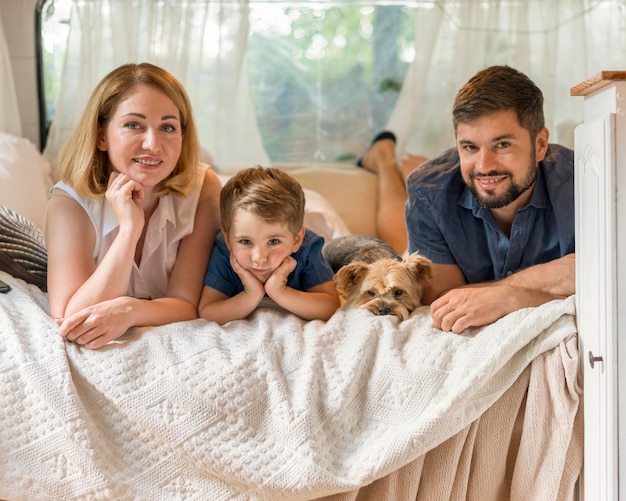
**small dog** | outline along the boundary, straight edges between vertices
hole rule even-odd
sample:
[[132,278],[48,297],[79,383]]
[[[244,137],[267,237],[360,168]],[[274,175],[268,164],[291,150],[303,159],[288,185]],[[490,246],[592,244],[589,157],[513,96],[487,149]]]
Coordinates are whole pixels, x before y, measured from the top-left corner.
[[421,296],[423,290],[433,275],[433,266],[430,260],[416,253],[412,254],[405,260],[390,246],[381,240],[363,235],[350,235],[334,238],[324,245],[323,253],[335,273],[334,281],[343,304],[364,308],[376,315],[394,315],[402,320],[406,319],[415,308],[421,305]]

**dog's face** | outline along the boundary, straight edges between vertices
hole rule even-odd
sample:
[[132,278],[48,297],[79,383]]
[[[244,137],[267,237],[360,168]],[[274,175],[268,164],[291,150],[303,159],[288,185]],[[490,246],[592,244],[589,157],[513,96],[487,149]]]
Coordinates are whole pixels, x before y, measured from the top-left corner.
[[417,254],[413,254],[403,261],[399,261],[392,259],[383,259],[370,264],[355,262],[342,267],[335,275],[334,280],[338,291],[343,302],[352,306],[364,308],[376,315],[395,315],[404,321],[414,309],[421,305],[421,296],[423,290],[433,276],[433,266],[430,260]]

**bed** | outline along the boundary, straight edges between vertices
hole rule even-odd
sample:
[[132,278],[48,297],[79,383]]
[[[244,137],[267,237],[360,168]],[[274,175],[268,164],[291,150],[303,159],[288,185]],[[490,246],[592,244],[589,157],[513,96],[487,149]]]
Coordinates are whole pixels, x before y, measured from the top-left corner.
[[[47,311],[47,292],[28,277],[3,270],[0,277],[12,290],[0,296],[0,500],[168,500],[177,499],[220,500],[356,500],[574,500],[583,461],[583,398],[580,378],[574,296],[510,314],[491,325],[457,335],[434,329],[427,306],[419,308],[405,321],[348,308],[341,309],[327,322],[305,322],[267,303],[247,319],[220,325],[200,319],[158,327],[134,328],[116,342],[94,352],[63,341]],[[375,177],[361,168],[332,166],[284,166],[306,187],[307,223],[329,238],[346,232],[375,234],[373,212],[377,204]],[[28,140],[5,134],[0,135],[0,202],[28,230],[31,240],[39,238],[51,168]],[[37,271],[23,260],[27,274]]]

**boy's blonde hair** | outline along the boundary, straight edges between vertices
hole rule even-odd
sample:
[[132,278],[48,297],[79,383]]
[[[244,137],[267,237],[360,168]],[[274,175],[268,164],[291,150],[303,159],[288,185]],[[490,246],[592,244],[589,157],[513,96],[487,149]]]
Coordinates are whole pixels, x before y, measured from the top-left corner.
[[292,177],[283,171],[273,168],[265,168],[258,165],[253,167],[240,171],[227,181],[221,191],[220,200],[220,209],[221,225],[225,232],[229,232],[233,220],[238,210],[242,209],[250,211],[266,222],[287,224],[288,228],[295,236],[303,226],[305,203],[305,196],[301,185]]
[[79,122],[66,141],[59,157],[59,175],[61,179],[74,188],[80,196],[88,198],[98,198],[104,195],[111,170],[107,152],[100,151],[97,146],[99,128],[107,126],[118,106],[137,85],[150,85],[167,95],[179,110],[182,131],[182,143],[181,154],[173,171],[168,178],[163,181],[159,194],[176,193],[184,196],[190,188],[199,159],[199,143],[190,101],[184,87],[175,77],[165,70],[149,63],[123,65],[112,71],[101,80],[94,90]]

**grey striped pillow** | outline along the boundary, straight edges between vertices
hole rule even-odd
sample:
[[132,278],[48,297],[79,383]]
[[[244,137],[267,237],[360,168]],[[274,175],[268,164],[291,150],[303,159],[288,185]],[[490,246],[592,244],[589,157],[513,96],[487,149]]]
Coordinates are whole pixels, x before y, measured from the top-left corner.
[[44,236],[40,229],[24,217],[4,206],[0,206],[0,270],[4,271],[15,277],[37,286],[44,291],[47,291],[47,251],[45,247]]

